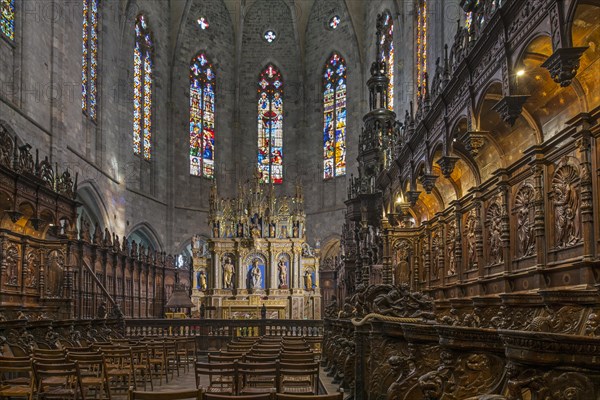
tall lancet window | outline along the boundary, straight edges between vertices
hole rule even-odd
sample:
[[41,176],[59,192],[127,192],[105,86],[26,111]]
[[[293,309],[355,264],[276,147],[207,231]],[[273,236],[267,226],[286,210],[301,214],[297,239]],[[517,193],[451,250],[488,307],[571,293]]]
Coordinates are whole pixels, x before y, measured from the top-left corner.
[[133,135],[133,145],[134,153],[143,155],[144,158],[149,160],[151,156],[152,122],[152,97],[153,75],[153,44],[152,35],[144,15],[139,15],[136,20],[135,29],[134,60],[134,94]]
[[324,179],[329,179],[339,176],[345,175],[346,171],[346,64],[344,59],[337,53],[333,53],[325,65],[324,80],[324,92],[323,96],[324,106],[324,128],[323,132],[324,144]]
[[260,175],[260,183],[266,183],[282,184],[283,180],[283,81],[280,73],[274,65],[270,64],[259,74],[258,85],[258,168]]
[[214,130],[215,112],[215,77],[214,70],[205,53],[201,52],[192,60],[190,68],[190,174],[196,176],[202,176],[208,178],[214,178],[214,146],[215,134]]
[[12,41],[14,40],[15,14],[15,0],[0,0],[0,31],[4,36]]
[[98,51],[98,4],[99,0],[83,0],[82,59],[82,111],[88,115],[94,121],[96,121],[97,113],[97,73]]
[[381,37],[381,60],[386,62],[387,74],[389,80],[388,89],[388,109],[393,111],[394,107],[394,76],[395,54],[393,38],[394,29],[393,20],[389,12],[385,12],[382,17],[383,34]]
[[418,97],[424,96],[426,91],[425,84],[425,75],[427,72],[427,34],[428,30],[427,11],[427,0],[418,0],[417,9],[417,33],[416,50],[417,72],[416,81],[417,79],[417,93]]

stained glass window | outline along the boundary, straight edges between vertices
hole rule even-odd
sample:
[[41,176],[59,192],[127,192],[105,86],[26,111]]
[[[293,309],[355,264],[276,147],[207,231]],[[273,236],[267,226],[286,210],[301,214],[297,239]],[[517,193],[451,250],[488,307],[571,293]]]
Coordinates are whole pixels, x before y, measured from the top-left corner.
[[417,54],[416,53],[417,65],[417,89],[418,97],[424,95],[426,90],[425,85],[425,75],[427,72],[427,34],[428,30],[427,15],[427,0],[419,0],[417,15],[417,44],[416,48]]
[[215,111],[215,76],[212,64],[209,62],[205,53],[199,53],[192,61],[190,68],[190,174],[196,176],[203,176],[209,178],[214,178],[214,141],[215,135],[214,131]]
[[209,24],[206,18],[205,17],[202,17],[198,18],[197,22],[199,26],[202,30],[206,30],[209,26]]
[[328,179],[340,176],[345,175],[346,171],[346,64],[344,59],[334,52],[325,65],[324,80],[324,126],[323,130],[324,150],[324,179]]
[[9,40],[14,40],[14,33],[15,11],[15,0],[0,0],[0,30]]
[[92,120],[96,121],[97,97],[97,72],[98,50],[98,0],[83,0],[83,18],[82,41],[82,109]]
[[153,61],[153,45],[152,34],[148,27],[146,18],[142,15],[139,15],[136,20],[135,29],[134,60],[134,100],[133,127],[133,148],[135,154],[142,154],[145,159],[151,159],[152,111]]
[[283,81],[280,73],[274,65],[268,64],[259,76],[258,83],[258,166],[261,182],[279,184],[283,183]]
[[269,43],[271,43],[275,40],[277,36],[274,30],[269,30],[265,32],[263,36],[265,40]]
[[337,29],[341,21],[341,19],[338,15],[334,15],[336,16],[331,17],[329,21],[329,27],[332,29]]
[[394,32],[393,20],[389,12],[386,12],[383,17],[383,34],[381,38],[381,59],[386,62],[388,79],[389,79],[388,90],[388,109],[393,111],[394,107],[394,73],[395,53],[393,39],[393,30]]

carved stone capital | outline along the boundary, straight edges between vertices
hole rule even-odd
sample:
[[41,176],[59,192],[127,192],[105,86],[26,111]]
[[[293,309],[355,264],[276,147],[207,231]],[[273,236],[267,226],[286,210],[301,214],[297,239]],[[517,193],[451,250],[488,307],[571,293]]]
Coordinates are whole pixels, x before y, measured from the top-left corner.
[[446,155],[437,160],[436,163],[440,166],[442,173],[445,178],[450,178],[455,166],[459,159],[459,157]]
[[558,48],[541,66],[548,70],[553,80],[561,86],[566,87],[570,85],[577,72],[580,65],[580,58],[583,53],[589,47],[571,47],[569,48]]
[[433,189],[438,178],[438,176],[433,174],[422,174],[419,179],[421,183],[427,194],[430,194]]
[[499,113],[503,121],[513,126],[516,120],[521,114],[523,105],[527,99],[528,99],[529,95],[506,95],[498,102],[492,107],[493,110]]

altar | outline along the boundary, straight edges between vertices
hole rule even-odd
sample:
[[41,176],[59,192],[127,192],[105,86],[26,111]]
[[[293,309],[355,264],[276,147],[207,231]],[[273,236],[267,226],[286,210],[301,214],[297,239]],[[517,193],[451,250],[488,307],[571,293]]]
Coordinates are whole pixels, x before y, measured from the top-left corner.
[[305,216],[302,189],[298,184],[293,196],[276,196],[274,187],[262,184],[256,178],[240,186],[236,198],[218,198],[216,183],[211,189],[209,222],[213,236],[208,240],[206,252],[199,248],[192,248],[195,283],[192,293],[192,299],[198,310],[202,305],[215,308],[214,318],[230,319],[259,319],[264,317],[268,319],[321,319],[321,298],[318,282],[319,262],[318,249],[314,249],[307,243],[304,231]]

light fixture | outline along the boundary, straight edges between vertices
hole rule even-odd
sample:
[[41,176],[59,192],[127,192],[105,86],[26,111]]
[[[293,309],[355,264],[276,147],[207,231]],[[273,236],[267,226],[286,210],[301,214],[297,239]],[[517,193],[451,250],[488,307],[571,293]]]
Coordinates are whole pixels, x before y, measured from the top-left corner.
[[525,75],[525,70],[523,69],[519,69],[516,73],[517,77],[521,77]]

